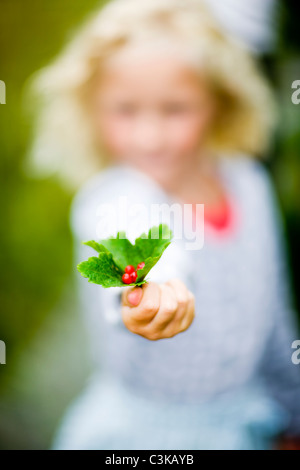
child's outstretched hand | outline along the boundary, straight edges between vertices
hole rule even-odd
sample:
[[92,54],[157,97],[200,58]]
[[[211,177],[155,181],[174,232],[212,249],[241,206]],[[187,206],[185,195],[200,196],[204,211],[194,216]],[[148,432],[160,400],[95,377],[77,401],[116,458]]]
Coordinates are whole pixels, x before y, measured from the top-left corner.
[[153,341],[155,340],[172,337],[186,330],[191,324],[195,315],[195,300],[194,295],[190,292],[182,281],[178,279],[173,279],[163,284],[159,284],[152,282],[148,282],[140,287],[126,288],[122,294],[122,316],[125,326],[132,332]]

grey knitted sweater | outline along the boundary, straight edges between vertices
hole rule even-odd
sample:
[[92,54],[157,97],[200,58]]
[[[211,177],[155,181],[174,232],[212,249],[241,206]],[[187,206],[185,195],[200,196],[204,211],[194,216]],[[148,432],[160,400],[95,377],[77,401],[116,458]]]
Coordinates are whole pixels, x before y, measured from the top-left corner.
[[[170,339],[150,341],[127,330],[122,321],[120,311],[120,293],[123,287],[107,289],[89,282],[76,272],[80,304],[91,334],[92,353],[99,366],[117,376],[137,392],[155,399],[193,403],[202,402],[222,393],[260,380],[269,392],[290,414],[289,434],[300,434],[300,367],[292,363],[292,342],[300,338],[292,305],[286,260],[282,221],[270,179],[262,164],[243,155],[233,159],[224,155],[219,162],[220,177],[237,209],[238,223],[231,235],[219,239],[205,232],[203,248],[196,250],[188,250],[185,239],[175,239],[149,274],[150,281],[163,282],[174,277],[179,277],[196,296],[196,316],[189,329]],[[99,206],[110,203],[116,208],[118,198],[126,196],[128,205],[139,202],[150,208],[151,204],[171,203],[175,201],[146,175],[124,164],[112,166],[97,174],[81,187],[73,199],[70,216],[70,223],[74,238],[74,264],[97,254],[93,249],[81,244],[82,240],[103,238],[124,226],[116,226],[115,213],[102,224],[99,220]],[[154,223],[148,224],[136,214],[136,236],[145,231]]]

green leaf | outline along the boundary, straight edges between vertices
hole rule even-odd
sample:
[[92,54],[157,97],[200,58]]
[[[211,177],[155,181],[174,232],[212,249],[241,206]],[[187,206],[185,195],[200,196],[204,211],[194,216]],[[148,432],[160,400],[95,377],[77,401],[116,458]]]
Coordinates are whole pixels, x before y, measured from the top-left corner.
[[94,249],[99,253],[104,252],[108,252],[110,251],[106,249],[104,245],[98,243],[93,240],[85,242],[82,242],[82,243],[88,246],[89,246]]
[[[138,286],[148,282],[145,278],[161,257],[164,251],[171,242],[172,236],[172,232],[166,224],[161,224],[151,228],[147,234],[143,233],[137,238],[133,245],[126,237],[125,232],[118,232],[116,237],[112,236],[98,241],[90,240],[92,241],[81,242],[98,252],[98,257],[91,257],[86,261],[79,263],[77,267],[78,271],[91,282],[107,287],[128,286]],[[125,267],[130,264],[136,267],[140,262],[145,262],[144,268],[137,271],[138,275],[137,282],[130,284],[123,284],[122,277]]]

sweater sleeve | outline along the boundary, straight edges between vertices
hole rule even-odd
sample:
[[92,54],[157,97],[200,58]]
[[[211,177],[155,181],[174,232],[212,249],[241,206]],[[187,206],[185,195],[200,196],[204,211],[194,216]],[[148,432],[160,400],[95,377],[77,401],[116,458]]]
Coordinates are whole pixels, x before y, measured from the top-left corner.
[[[101,356],[101,341],[100,332],[110,332],[108,327],[126,329],[121,317],[121,295],[124,287],[116,287],[107,288],[91,283],[80,275],[76,268],[77,264],[91,256],[98,256],[92,248],[82,244],[82,241],[103,239],[111,235],[116,235],[117,231],[124,230],[132,243],[142,232],[148,232],[149,228],[162,222],[170,222],[162,215],[156,214],[151,209],[161,204],[169,204],[167,196],[154,181],[137,171],[130,168],[119,166],[105,170],[86,183],[75,196],[72,202],[70,214],[70,225],[73,236],[74,265],[80,308],[85,318],[92,337],[92,344],[96,356]],[[192,276],[188,253],[184,248],[183,240],[178,239],[173,241],[167,248],[162,257],[148,275],[150,281],[162,283],[174,277],[178,277],[191,288]],[[127,219],[124,215],[126,211],[131,214]]]
[[263,195],[262,199],[265,211],[264,226],[260,228],[265,232],[265,251],[266,261],[269,265],[270,276],[266,281],[266,289],[270,289],[270,306],[271,328],[261,365],[262,378],[271,395],[278,401],[289,414],[290,421],[287,431],[287,436],[300,436],[300,366],[295,365],[292,360],[293,351],[292,346],[295,341],[300,338],[296,312],[293,305],[290,276],[288,262],[288,251],[286,243],[285,230],[282,216],[270,178],[266,170],[261,166],[258,171]]

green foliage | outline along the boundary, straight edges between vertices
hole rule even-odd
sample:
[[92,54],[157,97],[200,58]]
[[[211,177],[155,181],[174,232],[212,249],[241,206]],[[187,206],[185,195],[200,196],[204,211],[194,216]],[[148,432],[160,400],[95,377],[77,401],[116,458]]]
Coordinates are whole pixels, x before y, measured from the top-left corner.
[[5,341],[7,346],[8,364],[0,369],[0,392],[5,393],[5,386],[14,375],[15,366],[19,360],[23,351],[38,332],[59,299],[72,272],[72,237],[68,226],[69,208],[72,195],[67,193],[53,177],[38,179],[31,178],[22,172],[22,165],[32,134],[32,121],[25,108],[23,92],[28,77],[41,67],[47,64],[60,50],[74,27],[79,25],[92,8],[99,6],[99,2],[95,0],[87,0],[84,4],[67,0],[47,0],[39,3],[29,0],[26,5],[20,0],[13,0],[9,2],[1,2],[0,11],[0,56],[1,60],[0,77],[6,84],[6,105],[0,105],[0,208],[1,220],[0,243],[0,261],[2,268],[0,275],[0,299],[1,303],[0,324],[0,339]]
[[137,271],[138,275],[137,281],[126,286],[138,286],[143,284],[148,281],[144,278],[160,259],[164,251],[171,242],[172,232],[166,224],[161,224],[157,227],[152,227],[148,232],[148,234],[144,233],[136,239],[134,245],[127,239],[125,232],[118,232],[116,236],[101,240],[97,242],[93,240],[82,243],[93,248],[99,253],[98,257],[91,257],[86,261],[82,261],[77,267],[82,276],[88,278],[89,282],[101,285],[106,288],[111,287],[124,287],[125,285],[122,280],[122,276],[127,265],[131,265],[136,266],[143,261],[145,262],[144,268]]

